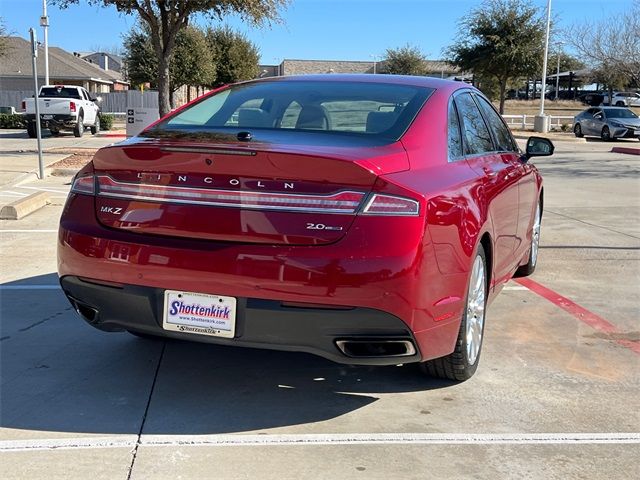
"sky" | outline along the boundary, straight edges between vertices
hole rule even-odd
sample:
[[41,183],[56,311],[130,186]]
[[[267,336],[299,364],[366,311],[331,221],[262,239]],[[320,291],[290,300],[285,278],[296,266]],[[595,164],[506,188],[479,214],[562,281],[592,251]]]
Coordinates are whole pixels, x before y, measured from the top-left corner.
[[[400,47],[408,44],[417,46],[431,59],[442,58],[442,49],[453,43],[459,19],[471,10],[481,5],[481,0],[291,0],[290,6],[281,13],[283,24],[260,29],[250,27],[234,17],[225,19],[225,23],[243,32],[259,47],[262,64],[276,64],[285,59],[348,60],[370,60],[383,58],[386,49]],[[74,53],[119,48],[122,43],[122,35],[135,25],[137,17],[118,14],[114,7],[88,6],[86,1],[81,0],[80,4],[64,10],[49,5],[48,12],[50,19],[49,44]],[[560,27],[613,16],[631,8],[633,0],[552,0],[552,15]],[[0,0],[0,14],[8,33],[28,38],[29,27],[36,27],[38,38],[42,41],[42,31],[38,22],[42,11],[42,0]],[[534,4],[544,9],[548,0],[533,0]],[[194,22],[205,27],[209,21],[198,17]]]

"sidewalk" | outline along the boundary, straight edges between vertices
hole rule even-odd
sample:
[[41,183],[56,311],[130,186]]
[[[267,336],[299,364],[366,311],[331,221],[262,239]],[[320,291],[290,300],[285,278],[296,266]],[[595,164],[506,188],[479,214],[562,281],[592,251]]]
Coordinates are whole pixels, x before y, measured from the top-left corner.
[[[0,130],[0,187],[10,187],[38,178],[37,173],[39,169],[36,139],[29,138],[24,130],[12,129]],[[80,138],[65,134],[58,137],[53,137],[46,133],[42,137],[43,159],[45,168],[73,154],[74,150],[85,149],[90,152],[113,143],[126,139],[124,130],[113,130],[94,136],[87,134]]]

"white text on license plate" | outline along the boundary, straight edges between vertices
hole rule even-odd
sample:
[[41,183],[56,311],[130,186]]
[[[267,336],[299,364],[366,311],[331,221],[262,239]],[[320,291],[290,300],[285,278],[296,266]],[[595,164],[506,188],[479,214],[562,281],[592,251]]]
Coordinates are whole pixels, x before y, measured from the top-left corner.
[[235,333],[236,309],[237,305],[236,298],[232,297],[170,290],[166,290],[164,299],[163,322],[163,329],[173,331],[229,338],[233,338]]

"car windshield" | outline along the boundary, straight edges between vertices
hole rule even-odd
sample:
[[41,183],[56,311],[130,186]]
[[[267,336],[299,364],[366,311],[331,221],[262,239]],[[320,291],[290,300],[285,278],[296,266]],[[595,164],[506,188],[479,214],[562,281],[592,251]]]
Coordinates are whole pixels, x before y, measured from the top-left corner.
[[607,118],[639,118],[635,113],[628,109],[624,109],[608,109],[604,110]]
[[74,88],[58,87],[43,87],[40,91],[39,97],[53,97],[66,98],[81,99],[78,89]]
[[143,136],[161,136],[172,132],[189,133],[236,131],[246,129],[333,133],[362,136],[375,136],[396,140],[402,135],[433,90],[425,87],[392,84],[339,81],[285,81],[255,82],[237,85],[205,98],[161,122],[146,132]]

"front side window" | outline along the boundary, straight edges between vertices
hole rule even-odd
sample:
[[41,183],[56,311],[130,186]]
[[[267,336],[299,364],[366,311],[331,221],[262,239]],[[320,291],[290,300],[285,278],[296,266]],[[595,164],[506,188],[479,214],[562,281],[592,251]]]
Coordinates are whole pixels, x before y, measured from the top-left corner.
[[376,137],[396,141],[406,130],[434,89],[418,86],[367,82],[278,80],[255,82],[236,85],[207,97],[180,111],[145,132],[145,136],[161,135],[178,131],[182,134],[193,132],[222,132],[232,129],[261,129],[334,133]]
[[498,151],[512,152],[517,150],[509,130],[500,116],[489,103],[487,100],[480,96],[476,95],[476,99],[481,107],[490,127],[493,132],[496,143],[496,147]]
[[465,141],[465,154],[470,155],[479,154],[493,151],[494,149],[491,136],[478,107],[474,101],[470,93],[466,92],[457,96],[455,100],[462,124],[463,137]]

